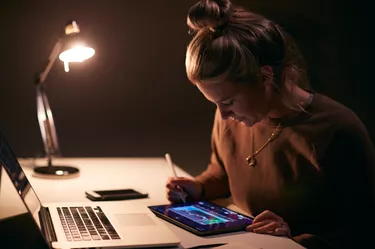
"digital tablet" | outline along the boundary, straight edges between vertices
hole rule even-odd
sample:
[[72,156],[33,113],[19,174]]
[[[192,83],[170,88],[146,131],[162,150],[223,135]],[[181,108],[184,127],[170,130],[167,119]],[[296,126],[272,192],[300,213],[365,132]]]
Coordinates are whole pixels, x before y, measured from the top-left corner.
[[183,204],[173,204],[149,206],[150,210],[158,216],[163,219],[195,234],[201,236],[213,235],[237,231],[245,230],[246,227],[252,223],[253,219],[240,213],[215,204],[207,201],[200,201],[196,202]]

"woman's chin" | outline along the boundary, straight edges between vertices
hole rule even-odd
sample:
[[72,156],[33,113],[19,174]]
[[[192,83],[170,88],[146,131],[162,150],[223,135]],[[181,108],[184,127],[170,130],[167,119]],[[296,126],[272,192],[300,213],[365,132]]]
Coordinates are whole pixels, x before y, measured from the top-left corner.
[[240,123],[248,127],[251,127],[257,123],[256,120],[255,120],[244,119],[240,121]]

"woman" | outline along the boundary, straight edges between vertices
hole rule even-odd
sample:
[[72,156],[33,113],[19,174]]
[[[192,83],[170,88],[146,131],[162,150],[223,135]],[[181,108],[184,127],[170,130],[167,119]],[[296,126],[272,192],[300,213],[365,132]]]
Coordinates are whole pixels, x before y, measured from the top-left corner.
[[360,120],[350,109],[323,95],[309,90],[306,72],[301,55],[292,39],[281,27],[260,15],[234,6],[227,0],[203,0],[190,7],[187,22],[193,37],[188,47],[186,57],[186,69],[189,80],[196,85],[206,98],[217,105],[212,135],[212,159],[206,170],[193,179],[184,178],[170,179],[167,184],[167,198],[173,203],[179,202],[182,194],[190,200],[211,199],[232,196],[234,203],[248,214],[255,216],[253,224],[248,227],[247,231],[289,237],[309,248],[356,248],[372,235],[374,218],[374,182],[375,152],[365,128]]

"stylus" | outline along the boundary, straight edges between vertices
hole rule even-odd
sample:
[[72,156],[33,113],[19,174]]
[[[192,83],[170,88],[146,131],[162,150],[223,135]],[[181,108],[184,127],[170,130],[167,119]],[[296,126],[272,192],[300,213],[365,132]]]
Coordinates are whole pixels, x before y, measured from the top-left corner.
[[172,169],[174,177],[177,178],[178,178],[175,168],[170,155],[169,153],[166,153],[165,156],[166,159],[168,164]]
[[[165,156],[166,160],[168,164],[172,169],[174,177],[177,178],[178,178],[175,168],[175,167],[172,161],[171,157],[169,153],[166,153]],[[186,201],[183,195],[180,195],[181,200],[185,203]]]

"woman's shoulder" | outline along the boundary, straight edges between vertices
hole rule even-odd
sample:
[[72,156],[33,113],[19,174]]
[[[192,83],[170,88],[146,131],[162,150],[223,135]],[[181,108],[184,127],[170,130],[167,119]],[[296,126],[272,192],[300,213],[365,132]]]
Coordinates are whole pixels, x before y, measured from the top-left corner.
[[320,93],[315,93],[314,102],[313,100],[311,111],[311,123],[324,123],[328,124],[332,128],[339,131],[356,132],[366,132],[366,129],[362,121],[359,117],[351,108],[328,96]]

